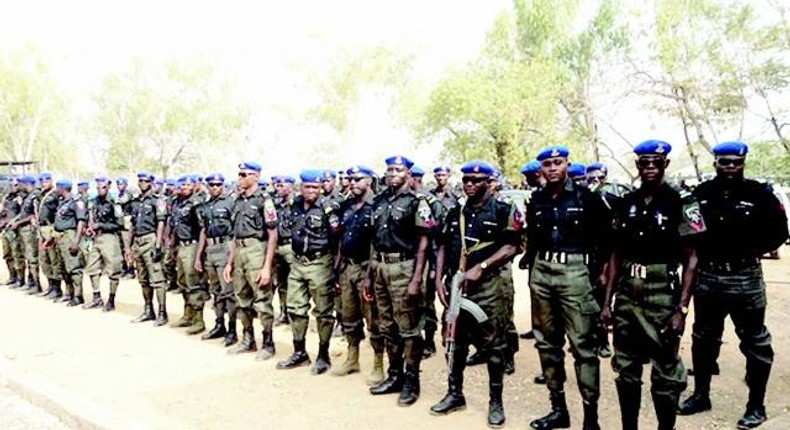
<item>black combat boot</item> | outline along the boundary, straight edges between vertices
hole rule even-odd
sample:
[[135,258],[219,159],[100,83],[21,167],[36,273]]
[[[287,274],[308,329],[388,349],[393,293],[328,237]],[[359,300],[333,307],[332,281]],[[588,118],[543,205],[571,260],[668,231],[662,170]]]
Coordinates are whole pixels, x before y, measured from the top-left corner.
[[753,363],[757,360],[747,360],[747,379],[749,387],[749,397],[745,412],[742,418],[738,421],[737,425],[738,429],[752,429],[757,427],[764,423],[767,419],[764,403],[766,388],[771,369],[771,364]]
[[638,430],[638,420],[641,401],[641,384],[636,384],[628,383],[620,381],[616,381],[617,392],[620,406],[621,416],[622,430]]
[[207,340],[216,339],[224,337],[227,333],[224,323],[224,318],[221,316],[216,318],[215,322],[215,326],[208,332],[202,335],[201,338],[203,340]]
[[406,370],[405,368],[403,386],[398,399],[398,406],[404,407],[413,405],[419,398],[420,394],[420,382],[419,367],[410,365],[406,365]]
[[41,293],[42,291],[38,277],[34,277],[32,280],[32,285],[28,288],[27,293],[29,295],[36,295]]
[[101,296],[100,292],[94,292],[93,295],[93,300],[89,303],[83,306],[83,309],[91,309],[100,308],[104,306],[104,303],[101,297]]
[[583,410],[584,414],[582,430],[600,430],[599,420],[598,413],[598,406],[597,402],[593,401],[583,401]]
[[237,321],[236,317],[235,312],[231,312],[233,313],[229,313],[228,328],[223,341],[223,346],[228,347],[238,342],[237,330],[236,329]]
[[274,356],[276,351],[274,342],[273,341],[273,334],[271,330],[264,330],[262,333],[262,348],[257,352],[255,360],[258,361],[264,361],[269,359]]
[[166,306],[164,304],[160,304],[159,307],[157,317],[153,325],[156,327],[159,327],[164,325],[167,324],[168,320],[168,315],[166,310]]
[[277,326],[286,325],[290,324],[290,320],[287,311],[287,309],[283,308],[282,308],[280,313],[278,317],[274,322],[274,326],[276,327]]
[[115,293],[110,293],[107,301],[104,307],[103,311],[106,312],[111,312],[115,310]]
[[430,409],[432,415],[445,415],[457,411],[462,410],[466,408],[466,402],[463,393],[463,373],[458,374],[454,371],[450,373],[448,380],[448,389],[447,393],[443,399],[433,406]]
[[675,426],[678,406],[678,394],[659,394],[655,392],[651,392],[658,423],[657,430],[674,430]]
[[486,363],[487,359],[487,357],[479,351],[476,351],[476,352],[467,358],[466,363],[467,366],[473,366],[480,365]]
[[425,333],[424,345],[422,357],[426,359],[430,357],[436,353],[436,347],[434,338],[435,336],[435,331],[431,330],[426,330]]
[[387,378],[381,383],[376,386],[370,388],[369,392],[373,395],[380,395],[400,393],[403,386],[403,355],[402,357],[403,350],[401,346],[394,346],[390,345],[387,352],[389,361],[388,374]]
[[67,304],[67,306],[71,307],[78,306],[84,304],[84,299],[81,295],[77,295],[75,294]]
[[49,279],[48,282],[49,287],[47,291],[40,296],[46,299],[52,299],[56,296],[62,296],[61,286],[60,288],[61,281],[57,280]]
[[311,375],[320,375],[324,373],[331,368],[331,363],[328,350],[330,345],[328,344],[320,344],[317,359],[314,366],[311,369]]
[[691,415],[710,410],[712,406],[710,399],[709,394],[695,392],[681,404],[678,410],[678,414],[682,416]]
[[503,364],[497,361],[488,360],[490,361],[487,363],[489,379],[489,398],[488,427],[493,428],[500,428],[504,427],[506,419],[502,397],[503,391],[503,377],[505,370]]
[[531,427],[538,430],[549,430],[557,428],[570,428],[570,420],[565,398],[564,391],[552,391],[550,394],[550,399],[552,406],[552,411],[544,417],[534,420],[530,424]]
[[132,321],[134,323],[139,323],[156,320],[156,316],[154,312],[152,302],[148,301],[144,304],[144,308],[142,314]]
[[529,340],[535,339],[535,336],[533,331],[531,330],[529,331],[528,331],[519,335],[519,337],[520,339]]
[[256,352],[257,348],[254,336],[254,330],[251,324],[249,327],[243,328],[242,333],[242,340],[235,347],[228,349],[227,353],[231,355],[235,355],[245,353],[251,353]]
[[277,363],[276,368],[279,369],[292,369],[297,367],[309,365],[311,361],[305,349],[305,339],[299,341],[295,340],[293,341],[294,351],[290,357]]

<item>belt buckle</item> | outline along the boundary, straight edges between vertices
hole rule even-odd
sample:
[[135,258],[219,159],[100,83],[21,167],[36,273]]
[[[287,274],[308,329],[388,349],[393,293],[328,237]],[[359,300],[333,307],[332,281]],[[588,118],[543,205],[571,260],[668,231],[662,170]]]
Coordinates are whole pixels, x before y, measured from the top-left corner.
[[631,267],[631,276],[634,278],[643,280],[647,279],[647,267],[643,265],[634,263]]

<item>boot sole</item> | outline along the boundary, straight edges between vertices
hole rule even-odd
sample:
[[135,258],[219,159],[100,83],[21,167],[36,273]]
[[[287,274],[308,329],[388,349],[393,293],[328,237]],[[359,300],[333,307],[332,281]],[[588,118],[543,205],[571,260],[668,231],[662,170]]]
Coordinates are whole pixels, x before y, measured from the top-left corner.
[[530,428],[537,429],[554,429],[567,428],[571,428],[570,423],[566,424],[564,423],[547,427],[537,427],[531,423],[530,424]]
[[331,375],[340,377],[358,373],[360,372],[360,368],[353,368],[343,371],[339,370],[335,371],[334,370]]
[[464,406],[458,406],[443,412],[439,412],[435,411],[432,409],[430,410],[430,414],[436,416],[444,416],[454,412],[461,411],[466,409],[466,405],[462,405]]
[[413,405],[417,402],[419,398],[415,398],[414,400],[410,400],[406,402],[399,401],[401,400],[399,398],[398,402],[398,406],[401,407],[409,407]]
[[501,423],[503,424],[495,424],[489,423],[486,425],[490,428],[498,429],[506,427],[505,426],[505,422]]
[[311,363],[310,361],[307,361],[291,366],[280,366],[279,363],[276,367],[276,369],[281,370],[289,370],[301,367],[309,366]]

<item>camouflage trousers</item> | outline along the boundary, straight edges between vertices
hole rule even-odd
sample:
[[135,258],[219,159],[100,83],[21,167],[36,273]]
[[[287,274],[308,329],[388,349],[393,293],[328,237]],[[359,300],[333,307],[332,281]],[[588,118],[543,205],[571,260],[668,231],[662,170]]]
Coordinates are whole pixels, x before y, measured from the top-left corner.
[[195,265],[197,248],[197,242],[182,244],[178,245],[174,252],[176,261],[177,281],[179,287],[185,299],[185,305],[188,305],[198,310],[203,308],[206,302],[210,297],[206,284],[202,280],[202,274],[195,269]]
[[24,250],[22,242],[18,232],[16,231],[7,230],[3,232],[3,245],[4,259],[5,259],[9,269],[9,273],[15,273],[17,278],[23,282],[25,281],[25,277],[26,265],[24,257]]
[[232,282],[226,282],[223,277],[223,272],[228,260],[230,248],[229,242],[224,242],[212,243],[210,238],[206,248],[205,262],[203,266],[208,282],[210,291],[213,296],[215,313],[218,318],[222,318],[227,311],[231,318],[235,318],[236,310],[236,299]]
[[687,374],[677,351],[679,340],[675,335],[662,335],[662,330],[666,327],[676,308],[676,299],[672,289],[672,282],[668,274],[670,270],[666,264],[657,264],[642,266],[647,268],[643,278],[634,277],[631,270],[632,264],[624,261],[622,271],[623,275],[617,287],[613,318],[613,337],[614,355],[611,361],[612,367],[617,374],[617,383],[641,385],[644,364],[650,362],[652,367],[651,380],[653,393],[666,396],[678,396],[686,387]]
[[274,319],[272,284],[262,286],[258,286],[258,278],[265,261],[267,242],[252,238],[245,239],[235,239],[235,252],[233,278],[233,284],[238,306],[238,316],[244,328],[252,327],[253,318],[257,315],[261,321],[264,331],[272,331]]
[[39,278],[39,243],[38,228],[29,224],[19,228],[20,237],[22,241],[24,256],[27,263],[28,273],[28,277],[38,280]]
[[600,389],[600,365],[597,353],[596,325],[600,309],[593,297],[585,256],[580,254],[568,254],[566,263],[551,262],[536,258],[530,273],[530,283],[532,306],[533,329],[543,372],[547,380],[547,388],[553,392],[562,391],[567,378],[564,363],[564,347],[566,335],[570,342],[575,363],[574,367],[580,392],[584,401],[593,402],[598,400]]
[[333,313],[334,301],[334,286],[336,281],[332,271],[333,259],[332,255],[326,255],[311,261],[299,256],[294,255],[288,280],[288,294],[287,305],[288,313],[292,320],[291,325],[294,341],[304,340],[308,325],[308,314],[311,307],[309,301],[313,301],[312,313],[316,321],[320,344],[328,344],[330,340],[335,321]]
[[375,300],[369,303],[365,300],[364,295],[363,283],[367,276],[368,262],[356,262],[343,258],[339,272],[340,297],[342,306],[341,317],[341,323],[345,334],[349,340],[349,343],[358,342],[364,338],[364,324],[368,328],[371,346],[375,352],[380,353],[384,351],[384,345],[378,322],[379,318],[377,306]]
[[287,297],[288,279],[290,272],[290,268],[293,262],[293,251],[290,243],[278,246],[274,257],[273,278],[273,288],[277,291],[281,313],[287,313]]
[[62,275],[64,271],[63,262],[59,252],[55,243],[52,242],[54,231],[53,226],[40,226],[40,238],[44,243],[48,243],[50,244],[40,250],[39,257],[42,274],[50,281],[58,281],[62,280]]
[[487,316],[487,321],[480,323],[467,312],[461,312],[457,321],[455,334],[456,350],[454,361],[459,364],[466,361],[469,346],[474,345],[476,350],[494,364],[502,364],[507,346],[506,334],[511,320],[511,313],[508,309],[511,299],[502,272],[508,271],[504,268],[497,273],[493,272],[484,278],[482,282],[469,288],[467,293],[466,298],[477,304]]
[[103,233],[94,237],[88,252],[86,261],[85,272],[90,278],[93,292],[100,293],[100,276],[103,272],[110,280],[110,293],[115,294],[117,290],[122,269],[122,260],[121,243],[120,239],[116,233]]
[[76,230],[66,230],[62,232],[55,232],[56,244],[60,257],[63,262],[65,272],[72,285],[66,283],[66,295],[82,296],[82,287],[84,263],[84,258],[79,244],[77,243],[76,252],[72,253],[70,248],[76,237]]

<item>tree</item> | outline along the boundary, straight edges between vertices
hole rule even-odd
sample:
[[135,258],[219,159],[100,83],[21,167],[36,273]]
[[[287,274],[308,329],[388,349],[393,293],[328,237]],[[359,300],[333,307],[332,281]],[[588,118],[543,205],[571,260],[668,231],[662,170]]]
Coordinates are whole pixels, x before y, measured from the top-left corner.
[[99,134],[109,142],[108,155],[108,169],[116,172],[149,169],[167,177],[173,170],[195,169],[196,164],[210,165],[211,154],[220,154],[215,151],[243,140],[243,132],[249,121],[249,110],[235,101],[232,86],[222,78],[214,66],[205,62],[184,62],[175,60],[151,65],[137,58],[127,72],[107,76],[103,81],[101,91],[93,98],[97,105],[96,128]]

